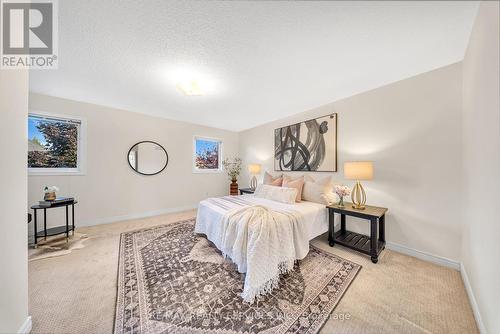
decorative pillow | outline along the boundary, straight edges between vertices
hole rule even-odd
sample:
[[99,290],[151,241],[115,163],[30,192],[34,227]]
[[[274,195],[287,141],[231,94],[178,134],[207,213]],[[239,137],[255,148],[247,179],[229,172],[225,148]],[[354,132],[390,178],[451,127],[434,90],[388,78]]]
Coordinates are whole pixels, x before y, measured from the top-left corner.
[[297,189],[293,188],[285,188],[278,186],[274,186],[262,184],[259,184],[254,192],[254,196],[288,204],[294,204],[297,197]]
[[304,184],[302,192],[302,200],[309,201],[325,205],[330,204],[336,201],[336,195],[333,190],[335,184],[330,176],[318,180],[314,180],[311,176],[306,175]]
[[270,173],[266,172],[265,171],[263,182],[263,184],[277,186],[281,186],[282,184],[283,179],[281,173],[279,176],[273,177]]
[[283,178],[285,179],[285,178],[289,180],[290,181],[292,181],[300,179],[304,179],[304,176],[302,175],[291,175],[283,174]]
[[282,187],[293,188],[297,189],[297,193],[296,202],[301,202],[303,185],[304,185],[304,177],[302,176],[294,178],[284,175],[283,180]]
[[334,192],[332,191],[321,195],[321,196],[324,200],[322,204],[325,203],[329,205],[338,203],[339,199],[338,195]]

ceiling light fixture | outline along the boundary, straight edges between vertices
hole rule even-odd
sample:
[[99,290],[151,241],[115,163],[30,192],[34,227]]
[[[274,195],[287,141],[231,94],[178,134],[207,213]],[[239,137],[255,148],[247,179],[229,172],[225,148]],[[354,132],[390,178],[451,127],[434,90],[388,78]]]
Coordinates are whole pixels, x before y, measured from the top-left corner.
[[178,82],[176,86],[181,92],[188,96],[199,96],[204,95],[204,92],[197,80],[190,80],[186,81]]

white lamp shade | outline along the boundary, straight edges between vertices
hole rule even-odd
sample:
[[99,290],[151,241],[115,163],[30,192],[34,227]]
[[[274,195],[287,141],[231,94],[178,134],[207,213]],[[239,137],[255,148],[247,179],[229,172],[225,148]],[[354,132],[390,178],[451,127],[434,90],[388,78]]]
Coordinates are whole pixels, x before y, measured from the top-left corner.
[[259,174],[261,170],[261,165],[259,164],[250,164],[248,167],[249,173],[252,174]]
[[358,161],[356,162],[344,162],[344,178],[352,180],[373,180],[373,163],[370,161]]

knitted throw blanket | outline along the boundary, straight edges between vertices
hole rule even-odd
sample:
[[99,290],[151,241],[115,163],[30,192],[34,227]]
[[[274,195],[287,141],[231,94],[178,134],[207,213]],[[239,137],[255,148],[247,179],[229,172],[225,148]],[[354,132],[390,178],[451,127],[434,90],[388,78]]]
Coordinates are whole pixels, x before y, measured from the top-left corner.
[[239,272],[246,273],[244,287],[242,295],[243,300],[250,303],[254,302],[255,298],[269,293],[278,286],[280,275],[293,270],[295,260],[304,258],[309,248],[309,241],[303,230],[304,222],[303,216],[299,213],[294,211],[276,211],[260,205],[255,205],[231,210],[225,214],[221,228],[220,249],[224,256],[230,258],[237,266]]

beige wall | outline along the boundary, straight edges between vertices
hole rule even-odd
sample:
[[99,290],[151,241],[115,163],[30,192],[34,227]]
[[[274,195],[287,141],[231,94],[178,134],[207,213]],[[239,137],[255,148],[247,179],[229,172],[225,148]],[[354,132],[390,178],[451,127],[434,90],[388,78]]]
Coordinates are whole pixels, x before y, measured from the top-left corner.
[[22,329],[29,330],[30,323],[28,319],[28,278],[27,255],[27,212],[26,208],[27,194],[26,160],[27,150],[27,121],[28,99],[28,72],[19,70],[0,70],[0,142],[3,146],[0,167],[0,184],[2,188],[0,194],[0,333],[15,333]]
[[491,333],[500,333],[500,261],[498,257],[500,253],[500,207],[499,203],[500,175],[500,127],[499,44],[499,2],[482,2],[479,9],[463,64],[463,119],[464,215],[462,259],[486,332]]
[[[352,187],[352,181],[343,180],[343,162],[351,160],[374,160],[375,176],[373,181],[364,182],[369,204],[384,206],[389,208],[386,225],[387,241],[457,261],[460,257],[461,227],[460,207],[462,198],[460,194],[461,160],[461,64],[455,64],[345,99],[240,133],[239,150],[245,164],[252,163],[262,163],[264,170],[273,170],[273,132],[275,128],[331,113],[338,112],[338,172],[331,175],[337,180]],[[349,224],[353,230],[368,232],[368,223]],[[315,177],[322,177],[325,173],[310,173]],[[246,171],[242,179],[248,182],[249,177]]]
[[[228,194],[229,184],[226,174],[196,174],[192,172],[193,136],[197,135],[223,139],[223,154],[232,157],[237,153],[238,133],[153,117],[141,114],[46,96],[30,94],[30,110],[42,111],[65,115],[82,116],[87,120],[87,170],[84,176],[29,176],[28,201],[31,206],[43,197],[43,186],[48,185],[56,185],[60,187],[60,195],[73,196],[79,201],[76,210],[77,225],[89,225],[151,214],[157,214],[171,210],[193,207],[202,199],[208,197]],[[168,167],[160,174],[153,176],[144,176],[136,173],[128,166],[127,153],[131,146],[142,140],[156,141],[166,149],[169,155]],[[49,226],[62,224],[64,208],[56,213],[50,210],[48,216]]]

